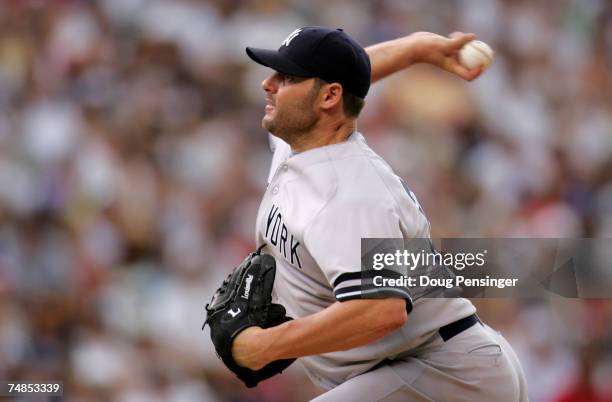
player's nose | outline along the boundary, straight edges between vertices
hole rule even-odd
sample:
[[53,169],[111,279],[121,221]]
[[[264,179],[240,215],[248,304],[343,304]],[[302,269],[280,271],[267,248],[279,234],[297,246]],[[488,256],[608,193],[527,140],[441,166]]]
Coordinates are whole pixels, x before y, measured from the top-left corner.
[[262,81],[261,85],[262,89],[267,93],[270,93],[275,92],[276,88],[275,79],[276,73],[270,75]]

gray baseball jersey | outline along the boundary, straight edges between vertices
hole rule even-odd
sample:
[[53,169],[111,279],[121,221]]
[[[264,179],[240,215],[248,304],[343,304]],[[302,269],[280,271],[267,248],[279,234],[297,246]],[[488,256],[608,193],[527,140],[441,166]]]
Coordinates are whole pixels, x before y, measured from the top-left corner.
[[[289,315],[298,318],[316,313],[336,302],[359,298],[374,298],[376,290],[365,295],[360,290],[360,278],[361,260],[361,238],[426,238],[430,236],[429,223],[413,194],[409,193],[387,163],[368,146],[360,133],[354,132],[346,142],[313,149],[293,155],[288,144],[271,135],[271,146],[274,152],[267,188],[259,209],[256,226],[257,245],[267,244],[265,251],[273,255],[277,263],[277,274],[274,289],[274,297],[286,307]],[[372,368],[382,361],[404,353],[419,346],[441,327],[474,313],[475,307],[467,299],[417,299],[407,322],[402,328],[372,343],[348,350],[305,357],[300,359],[311,379],[321,388],[330,389]],[[407,290],[401,297],[410,298]]]

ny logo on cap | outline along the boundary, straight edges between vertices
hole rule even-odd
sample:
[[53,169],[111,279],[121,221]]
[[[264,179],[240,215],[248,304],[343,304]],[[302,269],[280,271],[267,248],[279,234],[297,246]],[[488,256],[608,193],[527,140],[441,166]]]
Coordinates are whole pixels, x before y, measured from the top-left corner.
[[290,42],[297,36],[299,35],[299,33],[303,30],[300,28],[295,30],[282,42],[281,47],[282,45],[287,46],[289,46]]

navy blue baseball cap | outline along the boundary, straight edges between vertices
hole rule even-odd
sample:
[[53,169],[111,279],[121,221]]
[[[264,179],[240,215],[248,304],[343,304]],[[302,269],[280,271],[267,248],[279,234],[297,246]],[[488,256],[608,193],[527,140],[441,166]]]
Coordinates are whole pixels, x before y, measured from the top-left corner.
[[329,83],[337,82],[341,84],[344,90],[360,98],[365,98],[369,89],[371,77],[371,67],[369,58],[363,47],[361,46],[342,30],[324,27],[313,26],[296,29],[284,40],[278,50],[272,50],[247,47],[246,51],[249,57],[258,63],[284,74],[305,77],[317,77]]

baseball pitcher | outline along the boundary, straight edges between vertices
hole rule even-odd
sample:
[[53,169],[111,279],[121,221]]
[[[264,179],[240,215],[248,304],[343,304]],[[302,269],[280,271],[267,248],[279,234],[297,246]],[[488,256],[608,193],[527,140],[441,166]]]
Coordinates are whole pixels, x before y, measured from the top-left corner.
[[428,239],[431,227],[416,199],[388,164],[370,148],[362,135],[355,125],[371,83],[418,62],[430,63],[470,81],[482,73],[480,67],[469,70],[457,63],[457,51],[475,35],[457,33],[448,38],[429,33],[418,33],[364,49],[340,28],[304,27],[293,31],[276,50],[246,48],[249,58],[274,70],[262,83],[266,101],[262,125],[269,133],[274,154],[267,185],[257,217],[256,238],[259,250],[248,257],[225,281],[207,308],[207,320],[217,352],[229,368],[250,387],[278,373],[298,358],[312,381],[327,391],[315,401],[425,401],[514,402],[527,400],[526,384],[520,364],[507,340],[480,320],[472,303],[464,298],[412,298],[410,289],[394,286],[364,290],[360,251],[362,238]]

